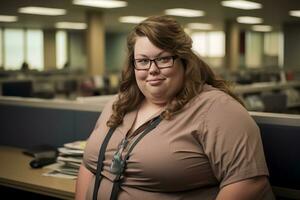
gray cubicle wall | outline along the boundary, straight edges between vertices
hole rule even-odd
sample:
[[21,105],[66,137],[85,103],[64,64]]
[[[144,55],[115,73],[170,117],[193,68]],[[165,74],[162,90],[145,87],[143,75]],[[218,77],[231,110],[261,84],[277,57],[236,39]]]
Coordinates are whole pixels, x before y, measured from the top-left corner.
[[[41,103],[42,106],[36,106],[35,99],[22,105],[15,103],[11,104],[9,100],[0,102],[0,145],[8,145],[26,148],[43,144],[49,144],[55,146],[61,146],[65,143],[77,140],[87,139],[91,132],[94,126],[102,108],[98,102],[93,107],[87,108],[93,103],[89,102],[84,104],[74,104],[70,106],[71,102],[64,102],[63,104],[55,103],[51,106],[51,101],[46,101]],[[270,175],[270,181],[273,187],[275,194],[279,197],[284,197],[288,199],[300,199],[300,115],[250,112],[251,115],[255,120],[260,128],[263,144]]]
[[93,129],[100,112],[94,111],[87,111],[77,110],[48,108],[42,107],[34,107],[18,105],[8,105],[0,104],[0,145],[6,145],[26,148],[38,145],[46,144],[56,146],[56,147],[61,146],[65,143],[77,140],[82,140],[87,139]]
[[291,199],[300,199],[300,115],[295,115],[272,113],[265,113],[251,112],[252,117],[254,118],[260,129],[266,160],[270,175],[269,179],[277,199],[282,199],[286,200]]

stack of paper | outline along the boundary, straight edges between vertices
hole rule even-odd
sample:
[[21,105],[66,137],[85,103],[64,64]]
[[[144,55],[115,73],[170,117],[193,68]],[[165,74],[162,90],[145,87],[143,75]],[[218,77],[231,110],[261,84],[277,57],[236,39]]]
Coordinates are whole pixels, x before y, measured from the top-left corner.
[[64,144],[64,147],[58,148],[59,155],[57,158],[57,162],[54,164],[50,165],[45,168],[50,169],[52,170],[48,172],[43,175],[50,176],[52,176],[64,178],[76,179],[82,160],[84,150],[86,143],[86,141],[75,141],[75,142]]

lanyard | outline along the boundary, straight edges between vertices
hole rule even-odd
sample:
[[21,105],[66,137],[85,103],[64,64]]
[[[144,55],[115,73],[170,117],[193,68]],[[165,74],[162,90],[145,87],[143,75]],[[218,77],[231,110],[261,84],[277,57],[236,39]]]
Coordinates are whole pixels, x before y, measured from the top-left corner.
[[[116,200],[120,189],[121,180],[121,176],[122,176],[127,164],[126,162],[129,157],[129,155],[138,142],[147,134],[157,126],[161,121],[162,120],[160,116],[158,116],[152,121],[132,144],[129,148],[128,151],[123,160],[122,160],[120,156],[114,156],[113,161],[111,168],[113,172],[113,173],[117,174],[113,182],[113,186],[112,191],[110,198],[110,200]],[[101,181],[103,177],[101,173],[103,166],[104,156],[109,141],[112,135],[116,128],[117,127],[112,127],[114,128],[110,128],[102,144],[100,149],[98,158],[96,174],[94,187],[93,194],[93,200],[97,200],[98,191]]]

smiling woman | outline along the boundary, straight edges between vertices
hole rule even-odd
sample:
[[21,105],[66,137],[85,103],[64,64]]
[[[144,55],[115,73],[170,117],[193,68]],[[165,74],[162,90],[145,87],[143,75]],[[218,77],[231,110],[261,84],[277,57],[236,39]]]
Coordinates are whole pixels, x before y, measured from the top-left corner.
[[252,200],[270,200],[274,199],[268,179],[268,173],[258,127],[243,106],[239,103],[239,99],[234,96],[224,80],[217,78],[212,71],[192,50],[192,41],[177,21],[167,16],[152,16],[140,23],[132,30],[127,39],[128,57],[123,70],[121,84],[119,93],[115,99],[106,105],[100,117],[94,130],[88,140],[84,155],[84,160],[78,176],[76,192],[76,199],[109,199],[113,200],[142,199],[156,200],[157,199],[172,200],[176,199],[233,200],[247,199]]
[[165,105],[181,88],[183,84],[184,74],[184,68],[181,60],[171,55],[171,52],[167,52],[154,46],[151,42],[147,37],[137,37],[134,51],[135,53],[135,74],[138,87],[146,98],[146,99],[159,104]]

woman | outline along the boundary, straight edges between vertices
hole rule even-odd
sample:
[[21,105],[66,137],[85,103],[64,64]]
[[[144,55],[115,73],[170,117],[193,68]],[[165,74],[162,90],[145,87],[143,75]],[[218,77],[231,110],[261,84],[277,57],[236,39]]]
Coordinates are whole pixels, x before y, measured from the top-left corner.
[[135,27],[129,35],[127,40],[128,52],[128,60],[123,71],[120,91],[117,98],[111,102],[104,108],[95,128],[88,141],[85,151],[83,164],[80,169],[76,192],[76,199],[144,199],[148,200],[169,199],[201,199],[243,200],[274,199],[271,190],[267,177],[268,173],[258,127],[237,99],[228,88],[223,80],[217,79],[209,67],[191,50],[192,40],[175,20],[166,16],[155,16],[147,19]]

